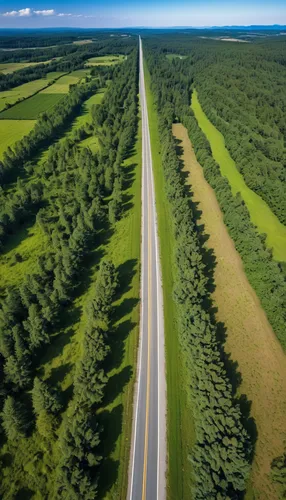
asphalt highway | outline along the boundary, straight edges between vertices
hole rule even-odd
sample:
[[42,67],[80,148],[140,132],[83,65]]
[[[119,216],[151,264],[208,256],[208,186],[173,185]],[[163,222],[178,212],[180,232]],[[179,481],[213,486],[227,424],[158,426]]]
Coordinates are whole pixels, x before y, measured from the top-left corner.
[[166,392],[164,342],[163,302],[162,293],[158,241],[155,197],[148,115],[145,87],[142,42],[139,37],[139,54],[140,60],[139,83],[140,100],[142,115],[142,211],[141,234],[141,297],[140,334],[137,369],[137,377],[134,400],[134,409],[128,495],[128,500],[164,500],[166,496],[165,487],[166,463]]

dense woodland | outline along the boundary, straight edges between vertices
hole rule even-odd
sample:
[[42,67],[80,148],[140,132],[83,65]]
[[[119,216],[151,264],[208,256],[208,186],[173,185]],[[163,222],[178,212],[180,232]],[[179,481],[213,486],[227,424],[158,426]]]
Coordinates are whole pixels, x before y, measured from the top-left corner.
[[[108,379],[105,360],[110,350],[109,333],[112,328],[112,305],[118,285],[118,274],[112,262],[101,260],[96,280],[91,286],[85,306],[84,323],[78,360],[73,370],[73,384],[67,395],[61,391],[61,387],[42,377],[41,362],[48,347],[65,326],[72,311],[72,302],[78,291],[89,254],[104,240],[103,236],[122,215],[122,184],[124,180],[123,162],[133,145],[137,132],[138,54],[136,49],[123,64],[112,70],[112,79],[101,105],[93,106],[91,124],[70,138],[63,138],[49,148],[46,160],[38,165],[33,160],[36,149],[46,140],[57,138],[56,133],[80,106],[81,102],[95,92],[99,83],[79,84],[65,97],[64,105],[43,116],[33,131],[16,149],[15,156],[9,152],[4,161],[4,172],[11,172],[17,164],[21,173],[21,166],[28,175],[17,182],[12,190],[4,186],[1,196],[3,201],[2,228],[4,240],[17,231],[24,221],[36,219],[36,227],[47,240],[47,251],[39,258],[35,267],[17,287],[2,290],[0,317],[1,406],[1,497],[14,498],[28,491],[41,497],[79,499],[96,498],[101,460],[103,418],[98,422],[97,413],[103,400],[105,387]],[[94,134],[100,139],[100,149],[95,153],[80,146],[82,135]],[[107,68],[105,79],[111,76]]]
[[252,43],[223,43],[219,41],[191,38],[174,36],[165,40],[159,37],[153,44],[154,48],[159,46],[162,54],[173,53],[188,56],[182,60],[175,58],[172,63],[178,73],[188,76],[198,92],[201,104],[206,114],[216,127],[223,133],[226,145],[244,178],[248,186],[264,199],[282,223],[286,224],[286,147],[285,143],[286,131],[286,41],[280,38]]
[[[206,178],[214,189],[221,207],[227,227],[243,260],[246,272],[250,282],[256,291],[282,345],[286,348],[285,327],[285,307],[286,290],[284,273],[264,245],[264,238],[257,233],[250,220],[249,214],[239,195],[233,198],[228,181],[221,176],[219,167],[213,159],[208,141],[199,127],[190,107],[190,93],[197,71],[194,64],[186,65],[184,60],[168,61],[164,51],[155,49],[156,41],[146,39],[144,43],[148,66],[151,74],[152,90],[159,115],[163,166],[165,174],[166,192],[172,206],[174,231],[177,243],[175,251],[176,273],[174,296],[179,306],[181,343],[190,377],[188,383],[191,389],[191,397],[195,423],[197,443],[190,458],[193,465],[195,486],[194,498],[239,498],[249,476],[252,445],[247,432],[243,427],[244,419],[232,395],[232,390],[223,365],[222,350],[213,317],[209,312],[208,274],[204,264],[195,222],[196,214],[192,212],[180,172],[180,164],[176,154],[176,145],[171,133],[172,122],[180,120],[188,129],[197,157],[204,169]],[[285,471],[283,456],[274,463],[274,477],[281,482]],[[183,53],[175,46],[172,50],[176,53]]]

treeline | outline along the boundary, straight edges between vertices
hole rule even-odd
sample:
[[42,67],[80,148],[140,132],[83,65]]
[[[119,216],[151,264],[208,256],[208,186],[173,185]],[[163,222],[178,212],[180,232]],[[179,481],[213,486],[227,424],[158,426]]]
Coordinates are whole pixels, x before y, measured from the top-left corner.
[[[0,419],[5,450],[11,458],[9,464],[3,462],[0,494],[14,498],[26,488],[43,498],[48,494],[56,498],[91,499],[96,497],[100,460],[100,435],[102,423],[98,425],[97,413],[103,398],[107,377],[105,371],[105,359],[109,351],[109,336],[112,318],[112,304],[118,281],[118,276],[113,264],[108,261],[101,262],[96,281],[92,287],[85,308],[80,350],[72,373],[73,391],[68,401],[60,387],[54,387],[49,380],[43,380],[38,366],[49,344],[54,342],[55,334],[64,328],[71,312],[71,304],[82,282],[82,277],[89,253],[102,243],[102,235],[109,226],[109,209],[106,201],[111,193],[122,196],[114,173],[111,186],[106,170],[111,163],[106,162],[107,152],[118,161],[116,172],[124,182],[122,163],[127,152],[120,140],[120,132],[116,131],[114,141],[107,135],[107,117],[123,130],[127,114],[126,102],[130,92],[137,104],[137,75],[138,55],[136,51],[124,64],[126,69],[119,70],[108,90],[110,99],[104,102],[102,116],[96,106],[92,115],[105,117],[100,128],[102,141],[105,137],[108,142],[102,150],[93,154],[89,149],[80,147],[71,138],[60,141],[50,148],[46,161],[33,172],[34,183],[41,183],[42,195],[41,202],[35,211],[37,228],[47,239],[46,251],[38,260],[32,273],[27,275],[17,286],[7,289],[0,310]],[[128,87],[128,92],[122,100],[121,90],[124,85]],[[120,106],[114,107],[116,92],[113,87],[117,89]],[[18,182],[17,191],[24,190],[22,183]],[[27,462],[34,465],[26,471]],[[128,136],[128,148],[133,146]],[[137,130],[132,129],[133,141]],[[137,107],[132,110],[137,115]]]
[[224,220],[237,249],[242,257],[246,274],[250,283],[256,292],[272,326],[282,346],[286,349],[285,323],[286,315],[285,310],[286,288],[285,276],[279,264],[272,259],[271,251],[265,246],[265,237],[257,232],[250,219],[249,213],[240,195],[232,197],[231,188],[226,178],[221,176],[219,167],[213,159],[210,146],[205,136],[199,127],[191,109],[189,105],[191,87],[194,76],[189,67],[187,76],[183,71],[178,71],[177,65],[173,65],[153,50],[154,55],[150,63],[152,71],[154,85],[160,87],[156,95],[159,108],[162,107],[166,116],[173,121],[179,119],[187,128],[194,147],[197,158],[204,169],[206,178],[215,191],[224,216]]
[[112,309],[112,303],[117,285],[117,273],[112,262],[102,261],[95,284],[86,309],[86,323],[83,336],[83,355],[77,364],[74,382],[74,395],[63,421],[63,428],[58,445],[60,455],[59,464],[56,470],[55,487],[56,498],[67,498],[76,500],[80,498],[87,500],[96,498],[98,476],[96,469],[101,460],[98,450],[100,439],[100,428],[96,420],[95,409],[101,404],[104,394],[104,390],[107,380],[104,365],[104,361],[109,351],[108,336],[111,321]]
[[180,164],[176,152],[176,147],[171,131],[174,113],[172,102],[167,98],[163,81],[171,88],[174,81],[170,82],[162,72],[160,78],[156,78],[156,72],[160,70],[157,59],[149,51],[147,58],[152,80],[152,89],[156,99],[159,118],[159,128],[166,194],[170,204],[172,215],[172,228],[176,239],[175,254],[175,268],[174,297],[178,305],[180,340],[188,375],[185,386],[190,388],[189,394],[195,426],[196,442],[191,452],[190,459],[193,466],[193,495],[195,499],[218,498],[239,498],[246,489],[246,484],[250,471],[250,458],[252,451],[250,439],[243,425],[243,418],[241,411],[232,394],[232,388],[225,369],[221,354],[221,347],[217,340],[217,327],[208,310],[209,297],[207,272],[202,257],[202,252],[196,227],[195,219],[181,174]]

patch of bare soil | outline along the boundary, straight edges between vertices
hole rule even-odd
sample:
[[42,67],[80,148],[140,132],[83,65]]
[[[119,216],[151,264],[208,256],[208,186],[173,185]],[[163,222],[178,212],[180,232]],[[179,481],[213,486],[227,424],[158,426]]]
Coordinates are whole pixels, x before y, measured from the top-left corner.
[[204,225],[204,233],[209,236],[204,246],[214,249],[217,263],[214,272],[215,290],[212,295],[214,304],[217,309],[216,318],[226,326],[225,351],[241,376],[241,382],[238,389],[238,395],[244,394],[251,403],[250,416],[254,418],[257,430],[257,437],[251,479],[256,500],[274,500],[280,497],[269,477],[270,465],[273,459],[282,454],[286,438],[286,358],[255,293],[245,275],[241,259],[223,221],[222,213],[213,190],[204,178],[203,169],[197,161],[186,129],[180,124],[173,124],[173,134],[178,139],[183,150],[181,157],[184,164],[183,170],[188,174],[186,180],[191,185],[192,198],[201,214],[199,223]]

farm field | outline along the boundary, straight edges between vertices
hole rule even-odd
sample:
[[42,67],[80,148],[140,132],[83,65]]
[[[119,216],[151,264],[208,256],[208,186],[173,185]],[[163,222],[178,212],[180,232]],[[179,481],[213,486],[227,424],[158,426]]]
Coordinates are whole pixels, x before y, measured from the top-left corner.
[[42,112],[48,111],[54,106],[63,98],[63,94],[59,93],[60,94],[49,94],[39,93],[31,97],[0,113],[0,119],[9,120],[36,120]]
[[164,320],[166,355],[167,405],[167,448],[168,459],[167,482],[167,499],[172,500],[182,498],[191,498],[191,487],[192,467],[188,457],[191,447],[194,443],[194,430],[188,406],[186,387],[184,382],[186,375],[181,357],[179,344],[176,306],[172,294],[174,279],[174,253],[175,241],[170,224],[172,220],[170,207],[166,195],[161,156],[161,146],[158,129],[158,118],[151,90],[151,79],[146,63],[144,69],[149,121],[152,157],[155,187],[159,237],[160,254],[163,286]]
[[0,160],[3,154],[8,147],[10,147],[13,149],[15,142],[21,139],[31,131],[34,126],[36,122],[35,120],[0,120],[0,135],[1,139],[0,144]]
[[198,94],[195,90],[192,95],[192,102],[191,106],[193,110],[200,127],[205,134],[211,146],[213,156],[219,165],[222,175],[226,177],[230,183],[233,194],[240,192],[244,200],[249,211],[252,222],[256,225],[259,232],[267,234],[266,242],[267,246],[273,249],[273,256],[277,261],[286,262],[286,228],[278,219],[271,210],[264,200],[248,187],[245,182],[242,175],[238,171],[234,162],[225,146],[224,140],[223,136],[210,121],[204,112],[198,98]]
[[48,64],[52,61],[50,60],[46,61],[40,62],[33,62],[13,63],[0,63],[0,73],[7,74],[9,74],[19,70],[22,69],[32,66],[36,66],[42,64]]
[[182,149],[183,170],[188,174],[187,179],[192,195],[192,200],[201,214],[198,222],[203,228],[204,234],[209,236],[205,242],[206,249],[213,249],[216,259],[214,274],[215,289],[212,295],[214,306],[218,308],[216,318],[226,329],[225,351],[231,363],[238,364],[236,371],[241,374],[241,383],[237,388],[237,397],[245,395],[251,403],[250,415],[254,418],[257,429],[257,437],[254,460],[247,498],[278,498],[278,494],[269,477],[271,460],[283,453],[283,440],[285,436],[286,418],[286,395],[284,390],[286,374],[285,355],[269,323],[256,295],[246,277],[241,259],[223,221],[223,217],[214,192],[205,179],[202,168],[197,161],[185,128],[180,124],[174,124],[173,132]]
[[60,77],[57,81],[43,90],[40,94],[58,94],[62,93],[64,94],[69,92],[69,86],[72,85],[77,84],[81,77],[79,76],[73,76],[69,74],[68,75],[64,75]]
[[0,92],[0,111],[2,111],[7,103],[14,104],[19,98],[24,99],[32,95],[47,86],[47,79],[38,79],[40,80],[35,80],[24,84],[9,90]]
[[86,66],[104,66],[117,64],[124,61],[127,57],[123,55],[111,55],[109,56],[99,56],[88,59]]

